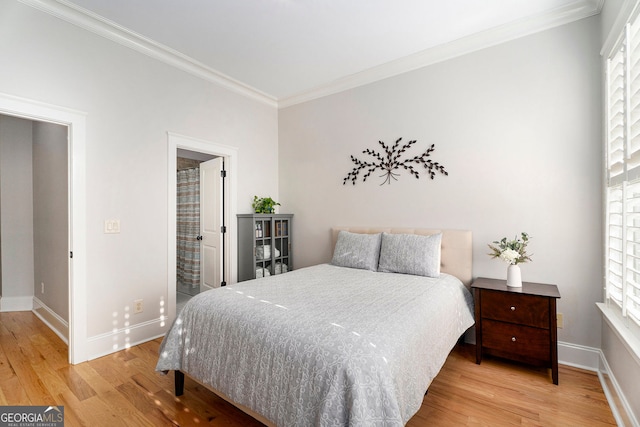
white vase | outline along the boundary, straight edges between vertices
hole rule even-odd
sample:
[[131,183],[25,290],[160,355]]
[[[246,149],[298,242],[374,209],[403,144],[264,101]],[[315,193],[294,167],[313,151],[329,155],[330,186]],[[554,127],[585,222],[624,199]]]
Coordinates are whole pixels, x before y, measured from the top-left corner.
[[521,272],[519,265],[509,264],[507,272],[507,287],[522,287]]

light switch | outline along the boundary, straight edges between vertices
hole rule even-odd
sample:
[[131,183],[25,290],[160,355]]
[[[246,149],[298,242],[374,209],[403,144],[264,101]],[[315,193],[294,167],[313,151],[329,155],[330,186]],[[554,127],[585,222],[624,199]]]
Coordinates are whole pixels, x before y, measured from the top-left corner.
[[112,219],[110,220],[105,220],[104,223],[104,233],[107,234],[116,234],[120,233],[120,220],[118,219]]

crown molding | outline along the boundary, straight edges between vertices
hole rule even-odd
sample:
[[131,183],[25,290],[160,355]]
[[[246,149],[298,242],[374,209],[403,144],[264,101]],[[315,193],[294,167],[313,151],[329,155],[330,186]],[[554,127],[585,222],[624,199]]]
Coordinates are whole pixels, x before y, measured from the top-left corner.
[[22,3],[61,19],[89,31],[177,68],[239,94],[277,108],[277,99],[246,84],[232,78],[201,63],[179,52],[125,28],[92,12],[64,0],[17,0]]
[[512,40],[592,16],[600,13],[605,0],[577,0],[565,6],[535,16],[522,19],[419,52],[345,77],[307,91],[279,99],[224,74],[177,51],[127,29],[92,12],[64,0],[17,0],[22,3],[61,19],[196,76],[247,97],[274,107],[283,108],[341,92],[378,81]]
[[466,54],[569,23],[595,15],[599,14],[603,6],[604,0],[577,0],[571,4],[534,16],[522,19],[481,32],[401,58],[337,80],[332,82],[292,96],[280,99],[278,103],[279,108],[284,108],[372,83]]

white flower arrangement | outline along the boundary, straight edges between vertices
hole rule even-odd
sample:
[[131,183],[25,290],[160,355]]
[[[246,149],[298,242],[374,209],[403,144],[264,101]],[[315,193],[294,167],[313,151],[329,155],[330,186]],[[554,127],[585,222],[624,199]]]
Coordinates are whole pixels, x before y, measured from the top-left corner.
[[515,240],[507,241],[506,237],[501,239],[500,241],[495,241],[487,246],[493,251],[489,255],[493,258],[499,258],[504,260],[513,265],[526,262],[531,261],[531,257],[526,252],[526,248],[530,238],[528,234],[524,232],[521,233],[521,238],[516,237]]

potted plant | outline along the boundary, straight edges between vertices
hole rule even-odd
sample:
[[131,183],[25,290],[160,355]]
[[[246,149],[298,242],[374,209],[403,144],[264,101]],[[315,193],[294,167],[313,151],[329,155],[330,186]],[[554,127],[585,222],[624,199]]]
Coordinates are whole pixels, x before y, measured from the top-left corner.
[[280,206],[280,203],[277,202],[270,197],[263,198],[259,198],[255,195],[253,200],[252,207],[255,213],[271,214],[275,212],[275,206]]

